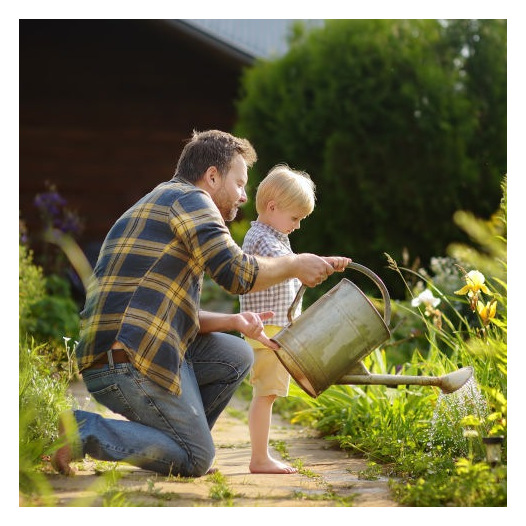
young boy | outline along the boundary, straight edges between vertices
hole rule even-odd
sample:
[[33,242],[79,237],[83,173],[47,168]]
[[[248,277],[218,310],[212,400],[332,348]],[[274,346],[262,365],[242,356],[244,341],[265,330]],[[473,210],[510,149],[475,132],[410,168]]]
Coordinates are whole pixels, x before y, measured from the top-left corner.
[[[296,171],[283,164],[279,164],[273,167],[257,188],[256,198],[257,220],[252,222],[243,242],[243,251],[250,254],[273,257],[293,254],[288,235],[295,230],[300,228],[300,222],[313,211],[315,200],[315,185],[307,173]],[[254,350],[254,365],[251,372],[250,381],[253,387],[253,397],[249,412],[249,424],[252,452],[249,469],[253,473],[296,473],[296,469],[271,457],[268,450],[269,435],[273,403],[278,396],[287,396],[289,386],[290,376],[273,351],[254,340],[247,338]],[[273,286],[261,292],[250,293],[240,296],[241,311],[274,311],[274,317],[264,322],[266,335],[270,338],[288,324],[287,313],[301,285],[300,281],[294,278]],[[292,317],[297,317],[301,312],[300,304]]]

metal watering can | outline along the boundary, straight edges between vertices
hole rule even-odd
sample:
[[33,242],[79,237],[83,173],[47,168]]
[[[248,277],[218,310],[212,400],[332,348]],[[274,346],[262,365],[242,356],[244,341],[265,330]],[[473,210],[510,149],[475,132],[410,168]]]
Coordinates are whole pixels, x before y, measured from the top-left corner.
[[385,307],[383,318],[362,291],[353,283],[345,278],[304,311],[297,319],[292,320],[292,316],[306,289],[305,284],[301,287],[288,311],[289,324],[272,338],[280,347],[276,354],[286,369],[306,393],[315,398],[333,384],[402,385],[426,385],[440,387],[444,393],[452,393],[464,385],[473,376],[473,367],[466,367],[441,377],[371,374],[361,361],[366,356],[390,337],[389,325],[391,312],[390,299],[387,289],[379,277],[365,266],[350,262],[347,267],[358,271],[369,277],[381,291]]

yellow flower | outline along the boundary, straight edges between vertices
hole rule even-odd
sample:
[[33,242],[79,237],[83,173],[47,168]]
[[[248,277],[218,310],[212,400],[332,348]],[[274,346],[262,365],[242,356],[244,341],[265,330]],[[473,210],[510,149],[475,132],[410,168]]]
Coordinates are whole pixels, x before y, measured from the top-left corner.
[[458,291],[455,291],[455,294],[463,295],[468,294],[469,296],[473,295],[477,295],[479,291],[481,291],[487,294],[490,294],[490,291],[484,283],[485,279],[484,275],[480,271],[472,270],[465,275],[466,285]]
[[470,299],[470,308],[474,313],[477,308],[477,306],[480,290],[486,294],[491,295],[490,291],[484,283],[486,278],[484,276],[480,271],[473,270],[465,274],[466,285],[454,293],[460,295],[467,295]]
[[485,326],[489,325],[490,322],[494,320],[496,314],[497,304],[497,300],[492,300],[491,302],[487,302],[485,306],[482,302],[478,302],[477,306],[477,310],[479,314],[484,325]]

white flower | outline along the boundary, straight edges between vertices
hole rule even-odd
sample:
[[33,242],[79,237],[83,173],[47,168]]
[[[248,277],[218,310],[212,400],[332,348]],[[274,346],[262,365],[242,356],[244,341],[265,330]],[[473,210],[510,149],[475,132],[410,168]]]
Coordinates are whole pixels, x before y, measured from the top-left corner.
[[411,301],[411,305],[414,307],[417,307],[421,305],[425,305],[427,307],[436,308],[441,301],[439,298],[435,298],[431,290],[426,289]]

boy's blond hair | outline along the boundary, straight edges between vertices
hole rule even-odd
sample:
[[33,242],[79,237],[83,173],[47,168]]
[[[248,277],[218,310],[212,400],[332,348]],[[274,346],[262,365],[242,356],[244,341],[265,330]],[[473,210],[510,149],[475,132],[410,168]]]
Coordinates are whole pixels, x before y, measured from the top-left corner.
[[256,209],[258,214],[262,214],[266,209],[268,202],[273,200],[279,208],[285,210],[295,207],[305,216],[309,215],[313,211],[315,202],[315,185],[308,173],[292,169],[286,164],[278,164],[272,168],[259,185],[256,194]]

